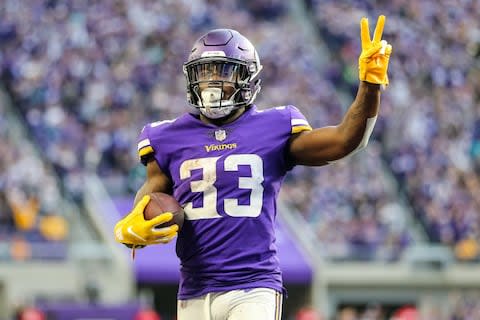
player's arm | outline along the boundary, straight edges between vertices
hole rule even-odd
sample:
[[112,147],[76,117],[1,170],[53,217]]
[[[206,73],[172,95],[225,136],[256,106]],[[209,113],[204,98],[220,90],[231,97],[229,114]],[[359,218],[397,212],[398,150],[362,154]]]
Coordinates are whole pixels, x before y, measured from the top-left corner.
[[178,225],[173,225],[168,227],[156,228],[157,226],[169,221],[173,218],[172,213],[163,213],[150,220],[145,220],[143,213],[145,208],[150,200],[149,193],[156,192],[160,192],[171,193],[171,181],[160,169],[156,161],[151,160],[146,165],[147,176],[144,183],[137,193],[134,202],[134,207],[131,212],[118,222],[114,229],[115,240],[130,247],[143,247],[150,244],[167,243],[171,241],[177,234],[178,230]]
[[359,58],[359,76],[360,82],[357,94],[355,99],[344,116],[340,124],[333,126],[325,127],[299,133],[291,138],[289,151],[294,163],[306,165],[324,165],[353,154],[366,146],[373,129],[379,109],[380,101],[380,87],[388,84],[388,77],[387,73],[388,63],[392,48],[385,40],[381,40],[385,20],[385,16],[380,16],[375,29],[373,41],[371,40],[368,28],[368,22],[366,18],[361,19],[361,32],[362,52]]
[[154,192],[162,192],[170,194],[172,193],[172,184],[169,178],[163,172],[158,165],[156,161],[151,160],[146,163],[146,179],[143,185],[139,189],[136,194],[134,202],[135,206],[144,196]]
[[342,121],[339,125],[320,128],[309,131],[304,131],[296,135],[292,136],[290,143],[290,154],[296,164],[319,166],[341,159],[366,146],[374,124],[379,109],[380,95],[379,85],[371,84],[361,81],[356,98],[344,116]]

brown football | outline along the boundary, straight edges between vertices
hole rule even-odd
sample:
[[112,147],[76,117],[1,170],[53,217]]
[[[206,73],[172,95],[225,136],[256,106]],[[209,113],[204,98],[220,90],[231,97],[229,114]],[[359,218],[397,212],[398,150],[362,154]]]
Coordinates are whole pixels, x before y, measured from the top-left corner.
[[147,220],[153,219],[155,217],[165,212],[173,212],[173,218],[172,220],[156,227],[159,227],[157,228],[169,226],[176,223],[179,227],[179,231],[182,228],[184,220],[184,213],[183,209],[176,199],[172,196],[168,194],[159,192],[150,193],[150,200],[144,210],[144,218]]

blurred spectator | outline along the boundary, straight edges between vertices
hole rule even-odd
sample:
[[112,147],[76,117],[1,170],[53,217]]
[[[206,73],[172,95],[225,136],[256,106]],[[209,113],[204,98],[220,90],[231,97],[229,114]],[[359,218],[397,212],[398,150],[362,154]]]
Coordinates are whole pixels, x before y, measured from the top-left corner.
[[295,316],[295,320],[323,320],[323,318],[319,312],[314,308],[309,306],[305,306],[299,310],[298,311]]
[[392,320],[420,320],[419,314],[416,308],[411,306],[407,306],[401,308],[396,311],[392,317]]
[[58,241],[65,240],[68,234],[68,226],[67,222],[63,217],[54,215],[43,216],[39,225],[39,229],[44,238],[50,241]]
[[463,239],[458,242],[455,246],[455,255],[459,261],[465,261],[469,262],[478,261],[480,252],[480,247],[478,241],[474,237],[470,236]]
[[337,313],[336,320],[357,320],[357,312],[354,308],[350,307],[347,307],[343,308]]
[[12,259],[16,261],[22,261],[26,260],[30,258],[32,254],[31,249],[32,251],[31,246],[29,242],[25,240],[23,236],[19,234],[14,236],[11,240],[10,247],[10,254]]
[[160,320],[162,319],[159,314],[155,311],[151,309],[141,309],[136,315],[134,320]]
[[46,317],[44,313],[36,308],[32,307],[25,307],[17,312],[17,314],[15,320],[46,320]]
[[39,209],[39,204],[37,199],[33,198],[27,199],[12,199],[9,205],[12,211],[15,224],[16,228],[21,231],[28,231],[33,229]]

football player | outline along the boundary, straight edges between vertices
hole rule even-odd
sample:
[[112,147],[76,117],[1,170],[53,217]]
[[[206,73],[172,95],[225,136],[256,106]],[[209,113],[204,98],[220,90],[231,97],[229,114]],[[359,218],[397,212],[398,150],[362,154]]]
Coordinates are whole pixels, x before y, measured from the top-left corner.
[[[253,104],[260,89],[260,75],[262,68],[257,52],[249,40],[235,30],[218,29],[208,32],[195,42],[184,68],[187,84],[187,100],[194,110],[175,119],[150,123],[143,128],[138,143],[139,156],[147,171],[146,181],[136,194],[135,205],[131,213],[117,223],[114,236],[118,242],[136,247],[169,242],[177,236],[176,251],[181,263],[181,276],[178,295],[178,320],[199,320],[220,319],[236,320],[265,319],[280,319],[284,290],[275,243],[274,224],[276,213],[276,198],[285,175],[296,165],[322,166],[353,154],[366,146],[375,124],[379,108],[381,87],[388,84],[387,68],[392,48],[382,37],[385,17],[380,15],[371,40],[367,18],[361,20],[361,35],[362,51],[359,58],[359,86],[357,95],[341,122],[337,125],[313,129],[299,110],[291,105],[262,110]],[[143,212],[151,192],[164,192],[172,194],[184,208],[186,219],[180,233],[177,225],[159,229],[154,227],[170,219],[171,213],[165,213],[145,222]]]

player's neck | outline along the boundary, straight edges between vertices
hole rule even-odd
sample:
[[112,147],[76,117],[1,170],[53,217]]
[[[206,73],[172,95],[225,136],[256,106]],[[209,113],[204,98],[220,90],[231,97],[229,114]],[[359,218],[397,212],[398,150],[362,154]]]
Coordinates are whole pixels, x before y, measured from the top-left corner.
[[237,109],[227,116],[219,119],[211,119],[206,117],[202,114],[200,114],[200,120],[205,123],[210,124],[216,125],[217,126],[221,126],[232,122],[239,118],[246,110],[246,107],[242,107],[238,109]]

